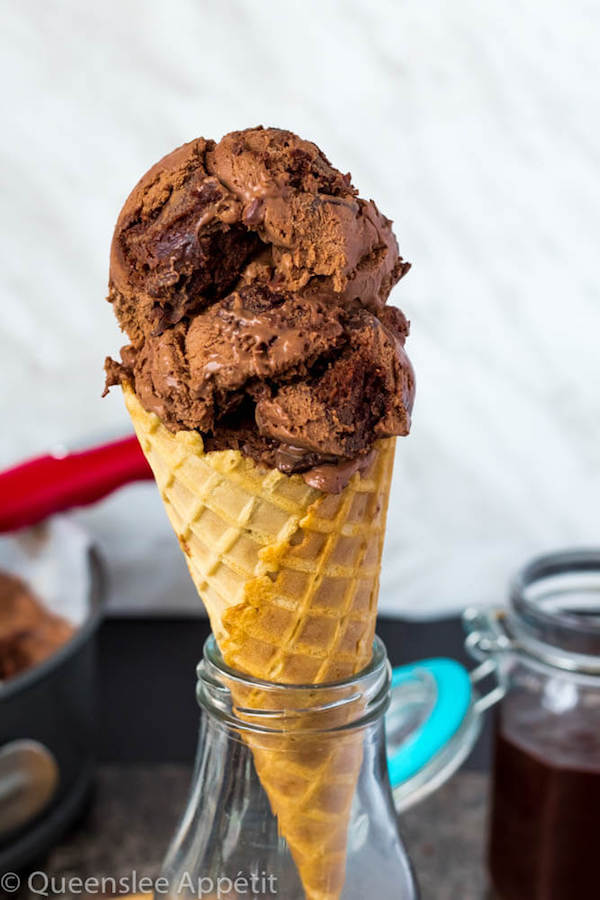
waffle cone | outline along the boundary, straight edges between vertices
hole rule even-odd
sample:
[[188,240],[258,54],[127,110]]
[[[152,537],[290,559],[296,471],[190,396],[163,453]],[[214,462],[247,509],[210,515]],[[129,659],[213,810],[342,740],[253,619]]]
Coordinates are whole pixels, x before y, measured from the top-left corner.
[[[207,609],[217,643],[227,665],[258,679],[284,684],[316,684],[338,681],[358,673],[370,662],[374,635],[381,559],[395,439],[380,441],[368,470],[354,477],[339,495],[326,494],[307,485],[300,476],[262,468],[235,450],[204,452],[201,436],[193,431],[169,432],[155,415],[143,410],[131,388],[124,384],[125,400],[140,442],[153,471],[170,520],[185,555],[193,581]],[[298,738],[297,730],[306,731],[307,719],[297,715],[288,735],[243,735],[251,747],[257,772],[297,866],[307,900],[338,900],[344,883],[348,821],[362,759],[362,734],[353,730]],[[260,708],[269,701],[265,692],[255,689],[233,698],[238,706]],[[351,712],[342,709],[328,726],[343,726]]]

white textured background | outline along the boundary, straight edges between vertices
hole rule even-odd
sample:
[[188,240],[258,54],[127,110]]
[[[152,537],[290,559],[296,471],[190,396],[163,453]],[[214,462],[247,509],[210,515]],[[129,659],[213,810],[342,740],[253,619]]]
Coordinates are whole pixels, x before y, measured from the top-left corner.
[[[0,465],[56,445],[129,429],[118,393],[101,401],[103,357],[121,344],[109,305],[103,302],[111,229],[123,199],[142,172],[165,152],[196,135],[218,138],[226,131],[260,122],[288,127],[319,143],[330,158],[395,220],[401,251],[415,266],[393,295],[413,322],[409,349],[417,370],[418,392],[413,435],[399,446],[383,580],[382,609],[415,616],[501,599],[507,575],[531,553],[564,544],[597,543],[600,502],[600,259],[599,102],[600,6],[591,0],[400,0],[304,0],[300,3],[253,0],[109,0],[100,4],[75,0],[1,0],[2,29],[0,163],[2,172]],[[113,568],[112,605],[120,609],[141,605],[197,606],[192,589],[151,485],[133,487],[82,517],[100,540]]]

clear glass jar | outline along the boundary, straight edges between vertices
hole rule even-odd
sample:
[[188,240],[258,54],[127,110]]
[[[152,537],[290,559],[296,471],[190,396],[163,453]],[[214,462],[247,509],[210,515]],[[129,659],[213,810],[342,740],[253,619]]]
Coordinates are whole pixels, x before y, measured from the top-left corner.
[[[390,669],[383,644],[376,639],[372,664],[356,677],[336,684],[305,687],[275,685],[248,678],[226,667],[213,638],[208,639],[199,668],[198,698],[203,711],[195,772],[188,804],[163,867],[161,896],[249,898],[276,896],[291,900],[362,900],[370,896],[390,900],[414,900],[418,895],[410,864],[398,832],[387,767],[383,718],[390,699]],[[307,813],[298,784],[304,777],[312,793]]]
[[494,659],[504,695],[497,715],[490,826],[489,867],[496,894],[502,900],[573,900],[600,896],[598,881],[598,850],[600,835],[600,552],[587,550],[558,553],[533,560],[514,581],[507,613],[468,611],[465,615],[469,636],[466,644],[478,658]]

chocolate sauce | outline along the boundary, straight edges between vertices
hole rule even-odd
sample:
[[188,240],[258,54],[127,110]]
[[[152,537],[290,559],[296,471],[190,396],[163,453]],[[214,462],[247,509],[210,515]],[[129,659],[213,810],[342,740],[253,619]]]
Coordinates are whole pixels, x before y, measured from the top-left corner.
[[371,464],[375,456],[375,450],[373,449],[365,455],[349,460],[342,460],[332,464],[328,463],[317,465],[302,473],[303,478],[308,485],[328,493],[340,493],[346,486],[356,472],[364,472]]
[[496,737],[489,862],[492,879],[500,900],[592,900],[600,895],[600,723],[597,709],[590,716],[580,708],[566,713],[533,720],[528,730],[521,723],[519,738],[507,737],[499,730]]

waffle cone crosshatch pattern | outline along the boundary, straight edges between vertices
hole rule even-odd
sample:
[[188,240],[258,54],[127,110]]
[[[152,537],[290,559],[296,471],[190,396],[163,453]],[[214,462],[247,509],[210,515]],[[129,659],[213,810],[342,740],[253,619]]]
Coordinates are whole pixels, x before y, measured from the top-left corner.
[[[194,583],[206,605],[217,641],[227,666],[260,679],[283,684],[315,684],[339,681],[365,669],[371,658],[375,626],[380,564],[395,443],[391,438],[378,445],[368,472],[355,475],[340,495],[324,494],[308,486],[300,476],[287,476],[276,470],[262,470],[235,450],[204,454],[201,436],[188,432],[170,433],[153,414],[145,412],[128,386],[124,385],[126,403],[142,447],[152,467],[168,515],[185,554]],[[341,733],[336,738],[310,737],[299,743],[293,729],[302,725],[302,717],[291,720],[289,735],[276,735],[268,739],[250,734],[243,735],[252,750],[256,769],[295,861],[309,898],[338,898],[344,882],[347,830],[352,800],[362,760],[361,734]],[[234,695],[240,706],[260,708],[269,703],[269,695],[259,689],[248,693],[234,687]]]
[[193,580],[207,608],[211,624],[227,663],[253,676],[283,683],[306,684],[339,680],[360,671],[369,662],[375,624],[380,565],[394,453],[394,438],[380,443],[369,471],[357,477],[338,495],[324,494],[306,485],[300,476],[285,476],[277,470],[265,471],[235,450],[204,454],[201,436],[190,432],[170,433],[153,414],[145,412],[129,388],[125,387],[126,400],[139,440],[153,470],[168,515],[185,554]]

